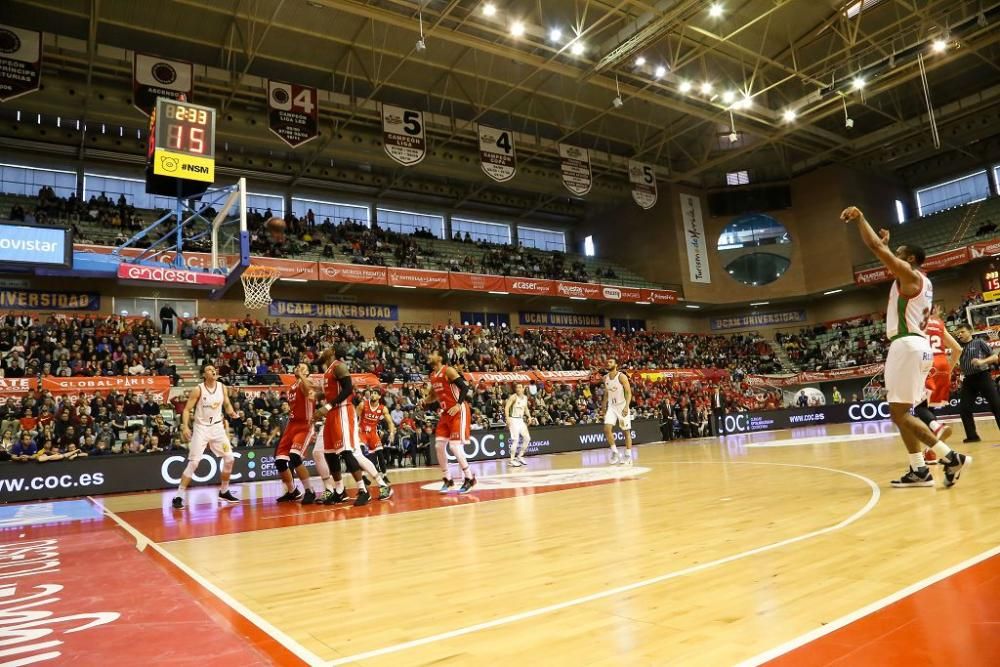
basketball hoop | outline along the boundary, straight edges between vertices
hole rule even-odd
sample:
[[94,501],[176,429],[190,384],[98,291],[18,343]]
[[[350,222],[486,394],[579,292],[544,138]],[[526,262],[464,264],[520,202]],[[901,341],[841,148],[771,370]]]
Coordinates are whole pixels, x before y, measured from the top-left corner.
[[270,293],[270,287],[281,275],[279,270],[271,267],[251,265],[241,275],[245,296],[245,307],[252,309],[259,309],[268,306],[272,301]]

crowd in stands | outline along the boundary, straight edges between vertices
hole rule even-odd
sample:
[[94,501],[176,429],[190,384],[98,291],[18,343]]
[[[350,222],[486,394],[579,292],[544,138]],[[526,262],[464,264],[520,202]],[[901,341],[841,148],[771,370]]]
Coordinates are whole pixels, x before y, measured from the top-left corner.
[[173,384],[177,379],[176,369],[170,364],[156,325],[148,318],[125,318],[117,316],[50,316],[43,321],[27,315],[12,312],[0,317],[0,377],[15,378],[44,376],[76,377],[160,375],[170,377]]
[[883,362],[888,349],[888,343],[884,335],[884,320],[876,321],[873,316],[867,315],[847,321],[820,324],[815,326],[801,329],[798,333],[790,334],[779,332],[775,335],[776,340],[782,345],[790,361],[801,370],[822,371]]
[[133,232],[141,230],[145,224],[141,213],[128,203],[122,194],[115,200],[109,199],[103,191],[100,196],[91,196],[87,201],[77,197],[75,193],[66,198],[57,196],[51,187],[43,186],[39,191],[34,204],[26,207],[19,204],[13,205],[8,215],[9,219],[32,224],[66,224],[72,228],[76,242],[87,242],[87,236],[81,223],[87,223],[107,229],[118,230],[124,236],[122,243]]

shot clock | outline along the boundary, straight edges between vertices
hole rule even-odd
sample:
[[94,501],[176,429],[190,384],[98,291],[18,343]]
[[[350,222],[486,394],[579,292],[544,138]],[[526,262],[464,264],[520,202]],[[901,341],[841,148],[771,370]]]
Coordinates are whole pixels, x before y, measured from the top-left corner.
[[215,150],[215,130],[216,110],[212,108],[160,96],[150,117],[150,140],[147,157],[147,192],[170,195],[176,194],[179,186],[184,193],[195,192],[214,182]]
[[1000,273],[995,266],[991,264],[982,274],[982,288],[984,301],[991,301],[1000,299]]

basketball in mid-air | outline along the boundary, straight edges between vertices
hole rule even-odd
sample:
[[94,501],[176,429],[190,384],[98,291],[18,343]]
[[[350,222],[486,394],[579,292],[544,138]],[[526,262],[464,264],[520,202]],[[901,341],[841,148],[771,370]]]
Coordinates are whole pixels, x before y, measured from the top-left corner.
[[272,217],[265,222],[265,230],[269,237],[276,242],[280,242],[284,240],[286,228],[286,222],[281,217]]

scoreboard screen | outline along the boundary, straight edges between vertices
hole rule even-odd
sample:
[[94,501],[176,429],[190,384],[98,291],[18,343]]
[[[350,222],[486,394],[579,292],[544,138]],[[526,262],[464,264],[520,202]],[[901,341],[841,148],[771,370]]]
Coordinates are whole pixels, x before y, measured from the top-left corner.
[[1000,271],[992,267],[983,272],[982,278],[982,289],[985,302],[1000,299]]
[[157,101],[154,113],[151,117],[152,153],[151,158],[154,174],[184,180],[214,182],[215,142],[215,109],[172,99],[160,97]]

